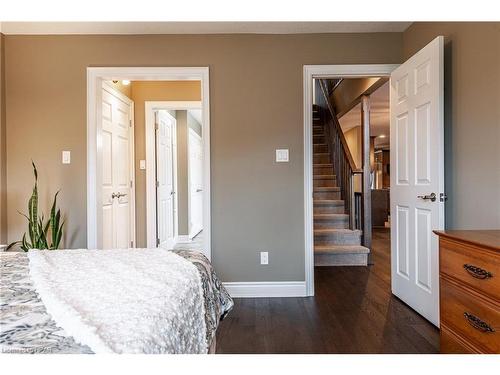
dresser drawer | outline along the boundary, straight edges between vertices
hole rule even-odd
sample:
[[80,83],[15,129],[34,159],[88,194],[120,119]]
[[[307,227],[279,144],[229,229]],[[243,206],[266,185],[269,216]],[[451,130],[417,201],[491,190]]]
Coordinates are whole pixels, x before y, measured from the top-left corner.
[[466,291],[456,284],[450,281],[445,278],[441,278],[441,320],[444,325],[450,328],[473,345],[486,353],[500,353],[500,335],[498,331],[500,330],[500,305],[492,301],[482,298],[479,294]]
[[492,298],[500,302],[500,256],[477,248],[473,246],[459,243],[442,238],[440,241],[440,272],[453,277],[488,295]]
[[477,354],[481,352],[476,349],[471,347],[464,339],[458,336],[450,329],[441,323],[440,332],[440,352],[447,354]]

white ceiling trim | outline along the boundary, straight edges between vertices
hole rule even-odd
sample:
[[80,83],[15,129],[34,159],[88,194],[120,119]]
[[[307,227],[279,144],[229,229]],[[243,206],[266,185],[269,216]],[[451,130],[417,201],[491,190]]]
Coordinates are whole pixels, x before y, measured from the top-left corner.
[[94,34],[299,34],[322,33],[361,33],[384,32],[402,32],[410,26],[412,22],[2,22],[0,26],[3,34],[10,35],[41,35]]

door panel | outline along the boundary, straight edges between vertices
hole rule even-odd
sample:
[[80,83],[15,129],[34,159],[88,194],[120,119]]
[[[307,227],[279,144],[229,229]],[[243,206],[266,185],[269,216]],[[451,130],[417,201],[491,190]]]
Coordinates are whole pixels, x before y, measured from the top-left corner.
[[173,132],[175,125],[175,119],[164,110],[156,112],[156,165],[157,187],[157,229],[158,247],[169,249],[173,248],[175,235],[174,224],[174,198],[175,194],[174,187],[173,164]]
[[129,248],[133,239],[132,230],[133,210],[131,206],[132,184],[131,168],[133,143],[132,132],[132,108],[133,104],[130,100],[126,100],[105,84],[103,83],[102,96],[102,204],[103,226],[102,230],[103,238],[102,244],[104,249],[123,248]]
[[[439,272],[438,241],[431,231],[444,228],[444,202],[440,202],[440,193],[444,192],[443,89],[443,37],[438,37],[394,71],[391,75],[390,103],[391,121],[391,149],[395,150],[391,155],[391,163],[395,168],[395,172],[391,177],[391,213],[395,219],[391,229],[392,289],[393,293],[437,326],[439,326]],[[424,199],[432,193],[436,194],[436,200]]]

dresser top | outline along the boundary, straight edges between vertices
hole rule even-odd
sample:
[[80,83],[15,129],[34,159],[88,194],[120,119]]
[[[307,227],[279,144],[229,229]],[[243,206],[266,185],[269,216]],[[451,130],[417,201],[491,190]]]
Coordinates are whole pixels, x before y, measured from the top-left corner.
[[500,230],[447,230],[443,231],[434,231],[434,233],[440,236],[459,241],[481,246],[500,251]]

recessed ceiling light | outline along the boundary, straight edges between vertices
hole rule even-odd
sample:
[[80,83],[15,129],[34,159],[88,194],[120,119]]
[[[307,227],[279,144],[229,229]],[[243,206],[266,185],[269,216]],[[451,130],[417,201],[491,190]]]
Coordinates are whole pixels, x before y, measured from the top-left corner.
[[122,84],[125,85],[129,85],[130,84],[130,80],[122,80]]

